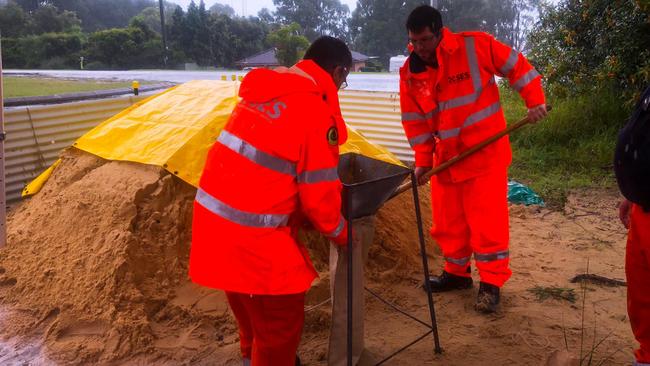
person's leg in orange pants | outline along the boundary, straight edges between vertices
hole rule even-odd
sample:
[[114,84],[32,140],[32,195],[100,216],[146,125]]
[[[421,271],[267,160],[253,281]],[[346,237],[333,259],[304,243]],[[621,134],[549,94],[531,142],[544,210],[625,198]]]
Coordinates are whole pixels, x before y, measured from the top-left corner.
[[239,333],[241,354],[245,365],[247,361],[250,364],[252,352],[253,340],[253,330],[250,319],[247,314],[242,298],[242,294],[231,292],[225,292],[231,309],[237,321]]
[[[301,337],[304,320],[304,305],[305,293],[286,295],[251,295],[227,292],[229,303],[240,326],[240,334],[242,334],[242,325],[245,330],[246,342],[250,339],[246,333],[252,329],[251,361],[253,366],[295,366],[296,353]],[[242,345],[242,354],[245,358],[246,348]]]
[[644,212],[640,206],[633,205],[630,217],[629,231],[626,252],[626,267],[628,312],[632,329],[636,339],[640,344],[640,348],[635,351],[636,365],[650,366],[650,212]]
[[433,224],[430,233],[440,248],[445,259],[444,271],[457,276],[467,277],[471,277],[471,274],[467,272],[470,262],[472,251],[469,241],[469,228],[467,224],[463,204],[463,191],[464,183],[441,183],[435,176],[431,178],[431,197]]
[[512,273],[509,267],[509,222],[507,196],[507,168],[499,168],[488,174],[464,182],[463,198],[463,208],[469,228],[469,243],[472,249],[476,266],[479,272],[481,282],[500,287],[510,278]]

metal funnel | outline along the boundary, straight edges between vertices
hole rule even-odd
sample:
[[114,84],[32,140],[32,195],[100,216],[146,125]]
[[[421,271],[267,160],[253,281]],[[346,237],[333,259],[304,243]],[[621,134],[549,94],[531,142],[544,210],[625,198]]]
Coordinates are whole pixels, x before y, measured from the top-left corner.
[[343,186],[342,199],[344,216],[353,219],[374,214],[394,192],[411,172],[409,168],[391,164],[354,153],[340,155],[338,173]]

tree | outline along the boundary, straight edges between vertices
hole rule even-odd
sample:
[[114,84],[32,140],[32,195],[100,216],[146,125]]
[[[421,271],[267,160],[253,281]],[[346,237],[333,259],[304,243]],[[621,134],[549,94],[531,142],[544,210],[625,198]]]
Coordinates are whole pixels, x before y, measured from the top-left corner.
[[[47,5],[47,4],[55,6],[62,11],[66,10],[76,13],[78,18],[81,20],[84,31],[92,31],[117,27],[123,27],[127,26],[131,18],[137,15],[143,10],[148,7],[158,7],[157,1],[151,0],[38,0],[39,6]],[[31,0],[20,0],[24,2],[31,2]]]
[[28,26],[29,19],[21,7],[14,3],[11,2],[0,8],[0,31],[3,37],[18,37],[27,33],[29,25]]
[[55,6],[49,5],[44,5],[33,11],[32,16],[33,20],[32,25],[32,33],[37,34],[57,32],[69,32],[80,31],[81,27],[80,28],[81,23],[74,12],[67,11],[59,12]]
[[218,3],[215,3],[214,5],[209,8],[209,12],[214,14],[218,14],[225,15],[231,18],[235,17],[235,11],[231,6]]
[[271,24],[276,23],[276,20],[274,16],[269,10],[268,8],[262,8],[258,13],[258,17],[260,21],[264,23]]
[[385,0],[358,0],[356,8],[349,23],[351,40],[355,50],[370,55],[379,57],[383,65],[387,69],[390,56],[405,53],[407,43],[407,36],[404,23],[411,10],[421,4],[421,0],[407,0],[403,1]]
[[[143,22],[147,24],[150,28],[159,34],[162,34],[161,31],[160,10],[158,6],[151,6],[153,7],[148,7],[142,10],[137,16],[141,18]],[[172,15],[178,5],[165,1],[163,4],[164,8],[165,22],[169,26],[172,22]]]
[[522,7],[528,0],[439,0],[439,9],[443,17],[443,23],[454,31],[473,31],[478,30],[487,32],[504,42],[512,43],[512,31],[516,24],[516,20],[519,8],[523,11]]
[[16,0],[16,3],[22,8],[26,11],[29,12],[36,10],[38,7],[42,2],[39,0]]
[[299,24],[304,31],[306,37],[312,41],[321,35],[328,35],[344,39],[348,39],[347,22],[349,15],[349,8],[345,5],[341,4],[339,0],[273,0],[274,4],[277,8],[276,15],[277,19],[283,24],[288,25],[295,23]]
[[268,48],[267,39],[270,30],[270,26],[259,19],[251,17],[252,18],[236,18],[231,21],[230,28],[230,43],[232,47],[232,57],[228,63],[221,65],[228,66],[234,66],[234,62],[238,60],[260,52]]
[[647,17],[637,3],[627,0],[616,1],[606,0],[564,0],[556,7],[544,6],[539,22],[531,34],[528,41],[531,48],[530,57],[557,93],[577,93],[611,84],[628,96],[640,90],[650,82],[650,25],[647,21]]
[[91,34],[85,52],[89,62],[88,68],[103,68],[118,69],[159,66],[162,59],[162,48],[159,35],[149,29],[142,29],[141,27],[146,25],[136,22],[133,27],[123,28],[118,28],[99,31]]
[[273,45],[276,49],[276,56],[280,64],[287,66],[290,66],[294,64],[299,60],[306,49],[309,45],[309,41],[305,37],[300,34],[301,28],[296,22],[288,26],[284,26],[268,35],[267,40],[269,44]]

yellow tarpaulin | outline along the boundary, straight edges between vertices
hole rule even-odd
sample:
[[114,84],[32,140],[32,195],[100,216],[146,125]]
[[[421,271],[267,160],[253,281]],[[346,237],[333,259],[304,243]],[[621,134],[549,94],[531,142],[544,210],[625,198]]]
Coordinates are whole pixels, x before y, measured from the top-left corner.
[[[135,162],[160,166],[193,186],[197,186],[208,152],[226,123],[238,100],[239,82],[199,80],[190,82],[174,87],[140,102],[105,121],[84,135],[75,142],[75,147],[106,159]],[[392,164],[404,166],[397,158],[383,147],[371,143],[353,129],[348,128],[348,141],[340,149],[341,154],[356,153]],[[23,192],[23,196],[36,194],[52,172],[53,166],[32,182]]]

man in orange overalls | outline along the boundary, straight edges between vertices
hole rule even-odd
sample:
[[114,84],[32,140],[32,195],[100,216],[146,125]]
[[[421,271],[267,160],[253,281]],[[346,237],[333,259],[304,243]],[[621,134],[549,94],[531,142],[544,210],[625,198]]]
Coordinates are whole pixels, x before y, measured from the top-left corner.
[[[413,51],[400,70],[400,96],[403,128],[415,155],[415,172],[420,184],[427,183],[420,178],[434,166],[446,161],[503,129],[506,125],[494,76],[505,77],[525,101],[530,121],[535,123],[546,115],[545,99],[539,75],[522,54],[483,32],[454,33],[442,26],[441,14],[433,7],[422,5],[411,12],[406,23],[410,45]],[[442,172],[431,180],[433,219],[432,235],[440,247],[445,258],[444,270],[440,276],[431,276],[430,283],[433,291],[439,292],[472,287],[470,260],[473,255],[481,280],[476,306],[477,311],[488,313],[495,312],[500,301],[500,289],[512,274],[509,268],[509,223],[507,201],[507,170],[512,158],[508,137],[504,137],[476,154]]]
[[345,43],[332,37],[320,37],[308,48],[303,61],[288,69],[276,70],[257,69],[249,72],[243,81],[239,93],[241,100],[209,153],[194,203],[193,232],[190,260],[190,276],[193,282],[209,287],[224,290],[239,326],[240,344],[244,365],[263,366],[292,366],[299,363],[296,356],[303,326],[305,293],[317,275],[305,246],[297,240],[297,231],[304,217],[336,244],[343,245],[347,242],[347,223],[341,213],[341,185],[337,172],[340,146],[347,139],[347,129],[342,119],[338,99],[338,90],[345,81],[352,64],[351,53]]

